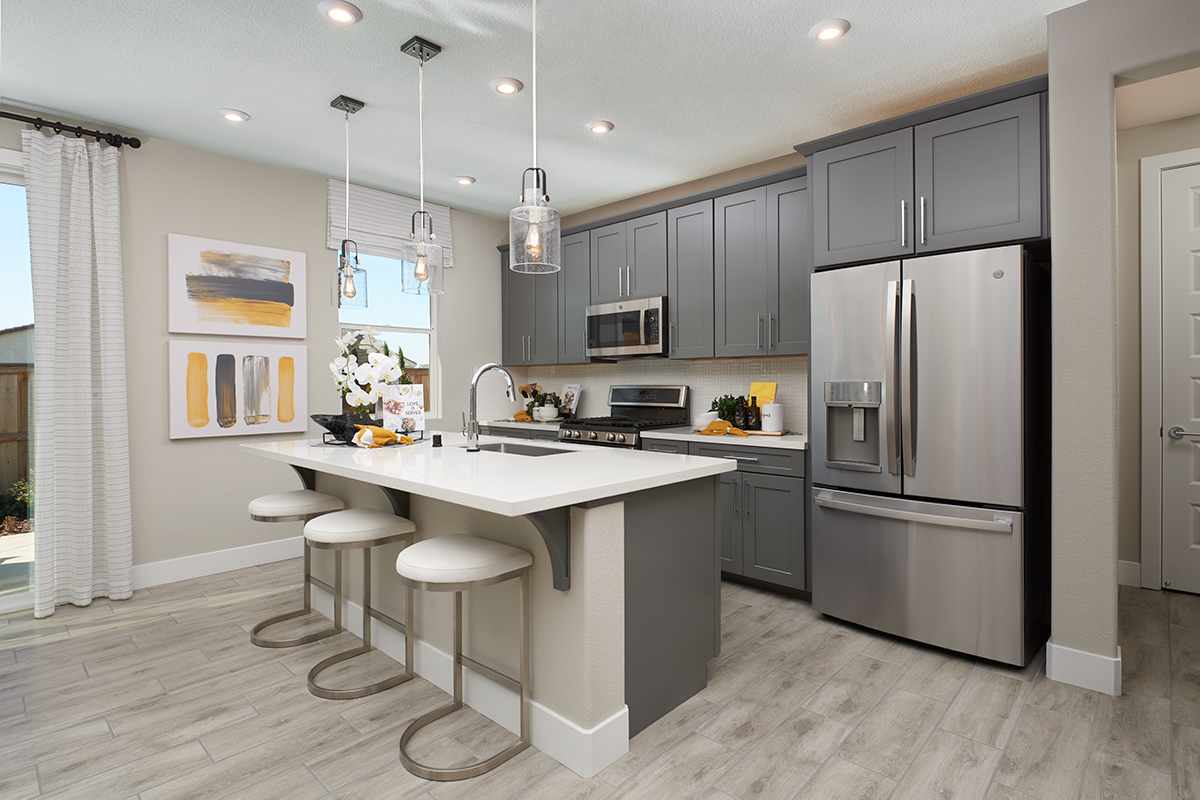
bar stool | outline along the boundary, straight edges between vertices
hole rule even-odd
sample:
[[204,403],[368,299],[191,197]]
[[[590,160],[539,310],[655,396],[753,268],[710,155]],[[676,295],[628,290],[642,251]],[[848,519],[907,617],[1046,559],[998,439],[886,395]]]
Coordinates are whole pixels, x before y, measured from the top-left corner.
[[[454,613],[454,701],[414,720],[403,733],[399,743],[400,759],[409,772],[427,780],[447,781],[467,779],[486,773],[530,746],[529,693],[529,629],[530,625],[529,572],[534,559],[527,551],[485,539],[463,535],[446,535],[421,541],[401,551],[396,566],[400,581],[407,587],[429,591],[455,592]],[[487,759],[464,767],[440,769],[421,764],[409,756],[406,747],[417,730],[463,707],[462,662],[478,663],[462,655],[462,592],[498,583],[520,577],[520,681],[515,680],[487,667],[482,668],[500,682],[520,691],[520,741]]]
[[411,546],[416,526],[411,520],[389,512],[366,508],[356,508],[331,513],[310,520],[305,526],[304,534],[307,544],[314,548],[334,551],[337,574],[334,593],[335,613],[335,626],[341,625],[338,619],[342,595],[341,586],[341,554],[343,550],[361,549],[363,553],[362,645],[326,658],[313,667],[308,674],[307,683],[311,694],[327,699],[351,699],[375,694],[413,678],[413,643],[414,591],[408,586],[405,591],[405,673],[358,688],[336,689],[321,686],[317,681],[318,675],[329,667],[372,651],[371,622],[375,612],[371,605],[371,552],[373,547],[402,541]]
[[[255,499],[249,505],[249,512],[252,520],[264,522],[307,522],[322,515],[342,510],[345,505],[340,498],[308,489],[266,495]],[[307,538],[304,547],[304,599],[302,609],[272,617],[257,624],[251,631],[251,643],[261,647],[292,647],[323,639],[340,631],[340,611],[337,615],[334,627],[288,639],[272,639],[261,634],[263,630],[278,623],[306,615],[311,613],[311,588],[313,580],[311,572],[311,551]]]

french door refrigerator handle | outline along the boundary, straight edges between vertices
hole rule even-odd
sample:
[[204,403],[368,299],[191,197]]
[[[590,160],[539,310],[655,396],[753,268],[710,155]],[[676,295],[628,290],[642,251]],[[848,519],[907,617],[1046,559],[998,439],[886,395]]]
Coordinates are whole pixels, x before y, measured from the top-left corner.
[[896,406],[898,399],[898,393],[896,387],[896,309],[899,281],[888,281],[885,301],[887,305],[886,325],[885,390],[886,399],[884,413],[885,418],[884,422],[885,426],[884,437],[887,443],[887,464],[889,474],[899,474],[899,456],[898,437],[899,433],[896,423]]
[[818,496],[813,499],[817,505],[827,508],[883,518],[927,524],[939,525],[983,531],[1012,533],[1012,519],[977,520],[893,509]]
[[904,475],[911,477],[915,476],[915,407],[917,400],[917,390],[913,368],[913,330],[915,325],[914,292],[914,279],[902,280],[901,305],[901,342],[900,346],[901,378],[904,388],[904,394],[901,404],[901,448],[904,465],[903,470]]

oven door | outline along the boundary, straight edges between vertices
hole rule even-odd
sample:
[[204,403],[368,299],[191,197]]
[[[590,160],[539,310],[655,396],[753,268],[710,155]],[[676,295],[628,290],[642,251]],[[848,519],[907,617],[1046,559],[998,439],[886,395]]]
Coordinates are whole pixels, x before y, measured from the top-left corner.
[[657,297],[588,307],[586,312],[587,328],[586,355],[590,357],[604,357],[646,355],[662,355],[667,352],[665,337],[659,333],[665,329],[663,322],[665,307],[665,298]]

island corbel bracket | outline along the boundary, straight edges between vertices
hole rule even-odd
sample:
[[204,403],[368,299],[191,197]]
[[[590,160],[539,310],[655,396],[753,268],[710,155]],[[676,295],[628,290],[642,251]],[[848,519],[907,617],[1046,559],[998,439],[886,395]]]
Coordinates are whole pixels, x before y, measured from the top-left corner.
[[299,476],[305,488],[310,491],[315,491],[315,478],[316,472],[314,468],[303,467],[292,464],[289,464],[292,468]]
[[384,486],[379,486],[391,504],[394,515],[408,519],[410,515],[410,493],[408,492]]
[[550,558],[554,590],[565,591],[570,590],[570,507],[560,507],[524,515],[535,527],[541,535],[546,545]]

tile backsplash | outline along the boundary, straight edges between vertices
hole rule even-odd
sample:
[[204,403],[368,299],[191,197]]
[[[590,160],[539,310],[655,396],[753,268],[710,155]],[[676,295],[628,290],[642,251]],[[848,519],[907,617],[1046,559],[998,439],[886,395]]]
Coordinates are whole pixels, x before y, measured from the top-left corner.
[[[509,369],[519,384],[536,382],[546,390],[561,393],[562,385],[577,383],[583,385],[577,416],[600,416],[609,414],[607,399],[609,385],[641,384],[688,385],[691,390],[691,415],[708,410],[713,399],[724,394],[747,395],[752,381],[772,381],[777,383],[776,400],[784,406],[784,426],[795,432],[806,432],[808,390],[807,357],[790,357],[686,360],[651,358],[633,359],[610,363],[514,368]],[[523,403],[509,402],[504,398],[502,377],[489,375],[482,380],[478,400],[478,413],[481,421],[508,417],[523,407]]]

